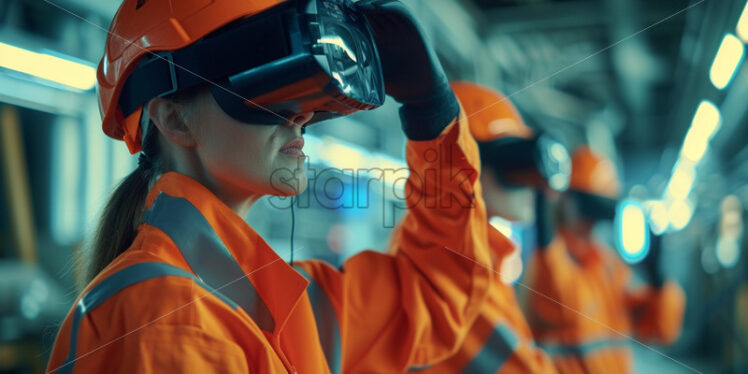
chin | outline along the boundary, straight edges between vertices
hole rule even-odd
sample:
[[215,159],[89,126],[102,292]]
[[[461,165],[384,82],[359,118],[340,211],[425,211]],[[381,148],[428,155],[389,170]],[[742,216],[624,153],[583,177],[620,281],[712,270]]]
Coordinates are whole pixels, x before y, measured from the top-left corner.
[[293,188],[282,189],[276,190],[274,191],[273,195],[280,196],[288,197],[291,196],[296,196],[302,194],[306,189],[306,185],[302,186],[299,186],[301,187],[297,190]]
[[271,179],[269,195],[282,196],[293,196],[301,194],[306,190],[308,182],[305,173],[298,173],[292,176],[286,175],[274,175]]

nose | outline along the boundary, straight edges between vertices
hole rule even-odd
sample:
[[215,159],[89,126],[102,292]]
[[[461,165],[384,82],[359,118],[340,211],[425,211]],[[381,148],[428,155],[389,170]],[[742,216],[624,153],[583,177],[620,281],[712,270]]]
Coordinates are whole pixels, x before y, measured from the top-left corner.
[[302,127],[307,123],[313,118],[314,114],[313,112],[308,112],[306,113],[301,113],[291,116],[286,124],[288,126],[297,126]]

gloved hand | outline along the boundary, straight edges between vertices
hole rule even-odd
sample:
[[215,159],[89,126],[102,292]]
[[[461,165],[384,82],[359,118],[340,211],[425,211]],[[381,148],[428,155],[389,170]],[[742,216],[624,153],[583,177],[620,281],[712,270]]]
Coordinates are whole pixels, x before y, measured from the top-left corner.
[[400,111],[403,129],[407,137],[412,140],[430,140],[439,136],[444,128],[459,114],[459,105],[439,61],[416,20],[407,8],[397,0],[364,0],[355,4],[365,16],[372,30],[382,66],[386,93],[402,104]]
[[537,249],[540,251],[545,250],[553,240],[556,234],[555,211],[555,203],[550,202],[544,190],[536,190],[535,207]]
[[649,252],[642,262],[642,266],[651,285],[657,289],[661,288],[664,283],[664,278],[660,267],[662,236],[655,235],[650,231],[649,233],[650,237],[650,248]]

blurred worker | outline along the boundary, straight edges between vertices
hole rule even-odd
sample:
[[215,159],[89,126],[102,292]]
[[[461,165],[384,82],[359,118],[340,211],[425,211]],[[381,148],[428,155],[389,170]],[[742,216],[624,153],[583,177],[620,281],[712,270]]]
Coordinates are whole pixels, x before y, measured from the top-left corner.
[[[683,291],[676,283],[663,281],[656,266],[645,266],[652,284],[634,291],[629,290],[631,271],[615,252],[593,239],[592,230],[596,222],[614,219],[620,188],[613,162],[582,146],[572,155],[572,173],[569,190],[559,198],[560,213],[554,211],[552,199],[540,195],[539,201],[546,207],[538,210],[547,224],[545,230],[541,230],[539,240],[541,244],[533,259],[529,273],[530,283],[528,318],[536,338],[541,346],[551,357],[560,373],[631,373],[632,362],[628,339],[632,334],[643,341],[669,344],[676,340],[680,332],[685,302]],[[557,232],[553,229],[556,212],[560,220]],[[648,261],[657,261],[659,256],[653,254]]]
[[[488,217],[499,216],[511,221],[532,222],[533,216],[534,188],[548,188],[549,183],[562,190],[569,184],[569,155],[563,146],[546,135],[537,137],[525,123],[512,103],[500,93],[488,88],[469,82],[453,82],[452,87],[470,120],[470,128],[479,145],[482,168],[481,179]],[[486,304],[481,308],[481,313],[456,354],[444,362],[425,368],[412,368],[427,373],[555,373],[552,361],[534,344],[530,329],[517,302],[514,289],[501,274],[511,271],[506,267],[512,264],[507,258],[520,249],[516,247],[494,228],[489,226],[491,250],[494,278]]]
[[[475,141],[440,65],[413,16],[398,1],[280,0],[125,0],[113,21],[98,74],[104,131],[114,138],[123,139],[133,153],[142,151],[137,169],[118,186],[104,212],[93,250],[93,272],[97,274],[81,295],[60,328],[49,365],[49,372],[106,373],[251,373],[402,372],[408,367],[441,361],[454,351],[479,312],[493,275],[488,269],[487,223],[478,181],[479,159]],[[318,120],[381,106],[386,93],[401,104],[402,127],[408,139],[407,159],[414,177],[408,179],[410,211],[405,215],[395,256],[368,251],[349,259],[340,270],[316,260],[289,265],[243,220],[253,202],[265,195],[294,196],[306,188],[302,127]],[[417,204],[422,197],[449,204]]]

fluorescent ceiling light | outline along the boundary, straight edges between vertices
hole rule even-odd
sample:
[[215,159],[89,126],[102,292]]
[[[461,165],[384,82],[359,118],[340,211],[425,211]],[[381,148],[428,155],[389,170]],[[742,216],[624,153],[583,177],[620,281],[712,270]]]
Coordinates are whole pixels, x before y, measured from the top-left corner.
[[740,256],[740,247],[739,242],[734,238],[720,236],[717,240],[715,251],[718,262],[725,268],[733,268],[737,263]]
[[77,89],[86,90],[93,88],[96,82],[96,71],[94,67],[49,54],[43,53],[38,53],[4,43],[0,43],[0,67],[6,68],[34,76],[49,81]]
[[647,208],[650,226],[652,232],[656,235],[660,235],[665,232],[669,223],[668,211],[664,202],[660,200],[653,200],[645,202],[645,207]]
[[676,200],[671,202],[668,212],[670,222],[670,226],[677,231],[679,231],[686,227],[690,221],[692,217],[693,212],[693,208],[688,200]]
[[706,150],[709,141],[719,127],[721,122],[721,117],[719,109],[711,102],[707,100],[702,100],[697,109],[685,139],[681,153],[682,156],[690,161],[697,162],[702,158]]
[[743,10],[738,22],[736,29],[737,34],[744,42],[748,43],[748,2],[746,2],[746,5]]
[[694,183],[695,177],[695,172],[693,167],[686,162],[680,161],[677,164],[669,182],[667,190],[671,197],[678,200],[686,198],[690,193]]
[[638,203],[629,200],[622,203],[619,208],[619,214],[617,220],[619,251],[623,259],[629,263],[636,263],[645,258],[649,251],[649,230],[644,209]]
[[719,89],[723,89],[728,85],[738,68],[743,58],[744,52],[744,45],[735,35],[728,33],[724,37],[711,67],[710,72],[710,78],[715,87]]

